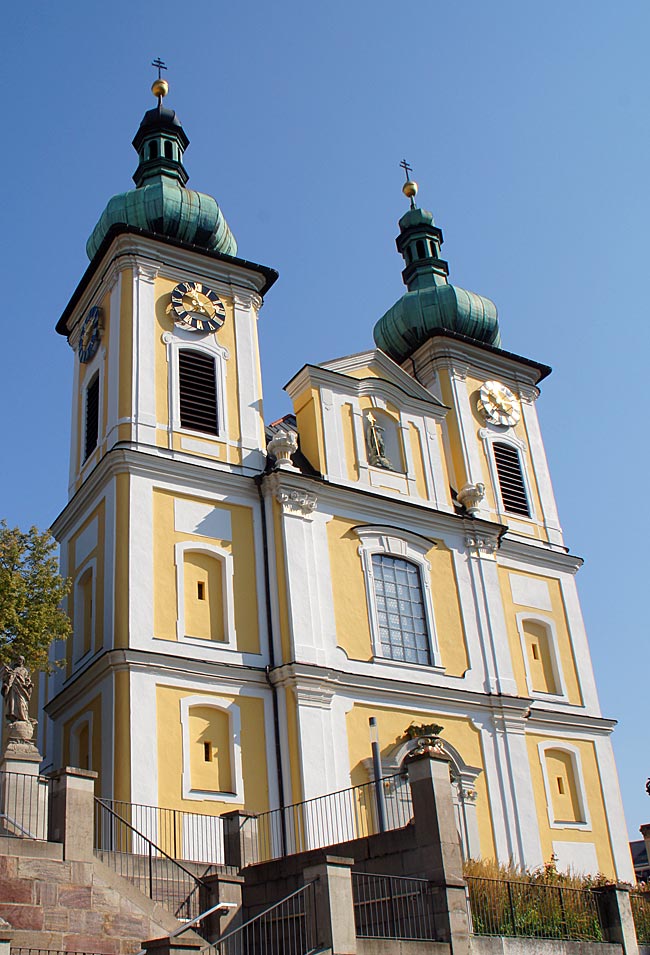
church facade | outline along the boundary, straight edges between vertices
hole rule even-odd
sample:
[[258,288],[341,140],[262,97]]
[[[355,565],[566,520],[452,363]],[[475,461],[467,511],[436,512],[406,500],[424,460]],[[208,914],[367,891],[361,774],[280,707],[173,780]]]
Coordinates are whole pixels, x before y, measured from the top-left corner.
[[264,424],[257,315],[278,274],[238,256],[236,243],[214,198],[188,189],[183,154],[189,141],[175,113],[163,106],[164,82],[157,83],[158,106],[146,113],[133,143],[139,157],[134,189],[110,200],[87,244],[90,264],[56,327],[75,351],[68,502],[52,527],[61,547],[61,571],[74,582],[67,604],[75,632],[65,648],[66,664],[40,687],[46,725],[40,740],[45,769],[75,764],[98,771],[98,794],[125,802],[217,815],[236,808],[258,813],[357,785],[371,779],[369,719],[375,717],[385,775],[397,773],[414,742],[409,727],[439,725],[450,762],[464,854],[535,867],[556,856],[561,865],[631,880],[632,869],[610,736],[615,723],[601,716],[575,582],[581,561],[565,548],[536,411],[546,366],[502,349],[494,303],[449,284],[440,228],[415,202],[417,186],[407,179],[404,190],[411,206],[401,220],[397,246],[404,260],[405,295],[376,323],[375,348],[299,369],[286,386],[293,412],[267,428]]

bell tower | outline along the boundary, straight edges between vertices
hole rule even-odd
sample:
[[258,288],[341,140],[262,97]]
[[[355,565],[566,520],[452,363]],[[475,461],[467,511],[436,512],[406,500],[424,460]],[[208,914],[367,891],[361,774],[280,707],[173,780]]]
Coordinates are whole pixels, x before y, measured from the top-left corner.
[[[45,707],[47,715],[46,766],[72,763],[97,770],[102,795],[146,804],[172,806],[190,798],[216,812],[244,803],[242,761],[253,760],[246,800],[263,809],[273,793],[277,771],[266,759],[269,691],[263,675],[268,658],[259,498],[252,478],[266,463],[257,321],[263,298],[278,276],[274,270],[237,257],[237,243],[214,197],[188,188],[183,156],[190,142],[176,113],[164,105],[169,85],[159,77],[151,87],[158,104],[146,112],[132,142],[138,156],[134,189],[110,198],[87,243],[90,264],[56,326],[74,352],[69,501],[52,527],[61,545],[61,569],[74,583],[67,603],[75,632],[65,650],[65,667],[47,680]],[[258,741],[243,758],[239,739],[255,725],[260,727]],[[171,756],[168,727],[180,725],[173,761],[183,772],[165,772]]]

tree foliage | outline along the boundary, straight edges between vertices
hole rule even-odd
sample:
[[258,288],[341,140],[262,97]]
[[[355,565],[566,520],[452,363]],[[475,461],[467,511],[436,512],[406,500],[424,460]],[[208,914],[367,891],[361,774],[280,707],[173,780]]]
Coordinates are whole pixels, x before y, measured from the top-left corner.
[[24,533],[18,528],[9,528],[5,521],[0,521],[0,666],[10,664],[17,656],[23,655],[29,669],[49,672],[53,669],[48,658],[49,647],[54,640],[65,640],[71,632],[70,620],[60,606],[70,587],[70,582],[60,576],[55,555],[56,542],[48,531],[41,532],[35,527]]

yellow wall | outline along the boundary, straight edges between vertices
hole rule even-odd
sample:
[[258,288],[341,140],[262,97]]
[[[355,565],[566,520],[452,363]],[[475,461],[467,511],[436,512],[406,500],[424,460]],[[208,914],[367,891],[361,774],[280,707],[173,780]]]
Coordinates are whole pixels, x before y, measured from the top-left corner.
[[[213,815],[229,811],[238,806],[228,801],[194,799],[185,801],[182,796],[182,733],[180,703],[181,699],[195,694],[176,687],[161,685],[156,687],[157,711],[157,733],[159,805],[166,808],[181,808]],[[266,758],[266,727],[263,700],[252,696],[235,697],[227,694],[214,694],[206,691],[200,694],[207,699],[217,697],[236,702],[240,709],[241,729],[242,770],[246,811],[263,812],[269,808],[268,782],[268,770]],[[223,730],[213,727],[218,730],[217,745],[225,746]]]
[[[376,717],[382,757],[390,755],[396,747],[404,742],[404,731],[413,721],[417,724],[436,722],[443,726],[442,737],[457,749],[466,763],[481,768],[484,763],[479,731],[466,719],[453,716],[357,703],[346,716],[352,786],[369,781],[363,762],[370,757],[369,720],[371,716]],[[494,858],[495,850],[485,777],[483,772],[476,778],[477,808],[481,856]]]
[[353,407],[350,403],[346,403],[341,406],[342,429],[346,460],[347,474],[349,480],[354,481],[359,481],[359,467],[355,450],[354,431],[354,422]]
[[[522,576],[543,581],[548,584],[552,609],[550,613],[528,608],[531,616],[554,622],[562,672],[569,702],[576,705],[584,705],[579,685],[575,661],[567,623],[567,616],[559,581],[553,578],[530,574],[520,574]],[[519,633],[517,626],[516,614],[527,612],[526,606],[513,603],[509,577],[513,571],[500,567],[499,576],[514,672],[519,694],[525,697],[528,693],[525,675],[524,661]]]
[[310,388],[294,399],[294,407],[300,439],[300,449],[315,470],[325,473],[325,459],[324,442],[319,393],[316,388]]
[[184,556],[184,596],[185,628],[187,636],[221,642],[225,641],[225,630],[222,562],[216,558],[204,553],[186,552]]
[[114,751],[115,755],[114,766],[114,799],[130,802],[131,796],[131,736],[130,729],[131,717],[130,694],[130,676],[126,670],[121,670],[114,673]]
[[[541,742],[554,744],[552,748],[561,747],[561,741],[552,738],[530,733],[526,736],[536,804],[538,823],[543,856],[547,861],[551,857],[553,841],[557,841],[595,844],[599,870],[610,878],[616,876],[611,848],[609,827],[604,808],[604,796],[593,742],[573,739],[571,743],[579,750],[584,778],[584,790],[583,794],[591,819],[591,828],[587,830],[571,828],[550,828],[541,763],[538,746]],[[558,764],[556,776],[561,774],[561,768]]]
[[428,498],[426,482],[420,430],[411,422],[408,427],[409,437],[414,466],[417,492],[420,497],[424,499]]
[[291,649],[291,638],[289,621],[287,584],[283,537],[282,512],[280,504],[274,499],[272,503],[273,520],[275,543],[275,552],[280,631],[282,654],[282,661],[276,661],[276,665],[289,662],[294,658]]
[[234,778],[230,747],[230,733],[229,718],[227,712],[206,706],[190,707],[189,716],[189,736],[191,788],[210,792],[231,793],[236,792],[236,782]]
[[[234,611],[238,651],[259,654],[260,640],[259,636],[255,554],[253,530],[253,514],[251,508],[235,505],[217,505],[199,498],[179,495],[159,489],[153,490],[154,533],[154,628],[156,637],[168,640],[176,640],[177,599],[176,592],[176,572],[174,558],[174,544],[185,541],[209,542],[232,554],[234,570]],[[208,539],[198,534],[181,533],[174,530],[174,498],[195,501],[224,509],[230,513],[232,532],[232,541]]]
[[129,510],[130,478],[129,474],[118,474],[115,479],[116,496],[115,559],[115,599],[114,632],[113,647],[118,648],[129,646]]
[[523,629],[528,660],[528,667],[532,684],[532,689],[537,692],[556,694],[559,690],[553,669],[549,639],[550,635],[545,626],[535,621],[523,621]]
[[[350,658],[360,660],[372,660],[372,645],[364,571],[359,551],[359,538],[353,529],[359,522],[335,516],[327,525],[333,596],[338,643]],[[441,543],[425,555],[431,566],[430,582],[434,616],[442,663],[449,675],[462,676],[468,668],[469,660],[458,595],[458,589],[451,552]]]

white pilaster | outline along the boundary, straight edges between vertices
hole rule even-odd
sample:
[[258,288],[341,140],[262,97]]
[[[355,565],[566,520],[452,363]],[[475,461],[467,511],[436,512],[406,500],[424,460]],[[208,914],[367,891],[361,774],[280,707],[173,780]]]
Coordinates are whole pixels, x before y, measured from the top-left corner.
[[530,458],[535,475],[540,498],[541,510],[544,523],[550,542],[563,545],[563,537],[549,470],[537,414],[534,402],[539,393],[536,388],[525,388],[521,386],[520,391],[520,396],[523,419],[527,434]]
[[493,716],[499,754],[505,768],[504,778],[508,780],[509,791],[506,804],[513,806],[513,811],[507,813],[505,823],[509,831],[509,842],[516,847],[518,855],[517,863],[530,869],[541,866],[544,862],[540,839],[535,799],[525,734],[525,725],[522,716],[511,716],[496,712]]
[[597,737],[595,741],[595,750],[604,802],[605,813],[608,823],[612,851],[617,878],[622,881],[634,884],[636,879],[632,863],[622,800],[619,786],[618,777],[611,740],[604,737]]
[[133,397],[132,414],[134,421],[134,436],[137,443],[155,446],[156,442],[155,368],[155,341],[157,326],[155,314],[155,304],[154,285],[160,266],[136,262],[133,271]]
[[106,373],[108,377],[108,400],[106,414],[106,445],[107,451],[118,442],[117,428],[119,416],[119,409],[120,335],[121,316],[120,311],[122,276],[121,272],[114,271],[111,275],[111,284],[108,290],[110,294],[109,317],[109,343]]
[[256,296],[245,296],[239,291],[233,295],[233,306],[237,362],[237,377],[241,438],[244,465],[256,471],[263,470],[265,457],[264,448],[262,398],[259,355],[256,323],[257,319],[257,311],[262,301]]
[[132,474],[130,478],[129,511],[129,641],[132,648],[150,648],[150,640],[154,632],[153,593],[154,578],[153,563],[154,548],[153,531],[153,493],[151,480]]

